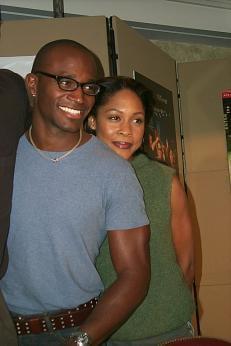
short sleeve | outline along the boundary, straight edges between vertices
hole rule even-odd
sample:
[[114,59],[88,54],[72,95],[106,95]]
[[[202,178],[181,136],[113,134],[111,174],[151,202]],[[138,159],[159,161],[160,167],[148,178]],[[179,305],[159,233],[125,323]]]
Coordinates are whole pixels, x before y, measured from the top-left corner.
[[106,230],[123,230],[140,227],[149,224],[149,221],[146,213],[145,208],[143,197],[143,192],[134,171],[132,167],[128,164],[120,170],[119,175],[117,171],[112,173],[110,177],[110,181],[108,183],[106,206],[106,219],[105,226]]

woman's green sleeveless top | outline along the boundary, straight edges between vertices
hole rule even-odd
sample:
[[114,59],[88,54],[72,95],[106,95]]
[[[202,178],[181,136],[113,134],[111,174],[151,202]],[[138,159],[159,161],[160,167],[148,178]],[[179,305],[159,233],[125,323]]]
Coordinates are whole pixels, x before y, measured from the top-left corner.
[[[170,204],[172,181],[175,172],[172,168],[149,159],[144,154],[139,154],[133,159],[132,164],[143,189],[146,209],[150,222],[151,233],[150,242],[151,266],[151,278],[150,287],[147,295],[142,303],[122,326],[112,335],[112,339],[117,340],[132,340],[154,336],[173,330],[181,326],[186,322],[191,319],[194,307],[192,294],[184,280],[181,270],[177,262],[172,240],[171,227],[171,208]],[[96,265],[106,289],[115,280],[116,276],[111,260],[108,245],[107,238],[101,248]]]

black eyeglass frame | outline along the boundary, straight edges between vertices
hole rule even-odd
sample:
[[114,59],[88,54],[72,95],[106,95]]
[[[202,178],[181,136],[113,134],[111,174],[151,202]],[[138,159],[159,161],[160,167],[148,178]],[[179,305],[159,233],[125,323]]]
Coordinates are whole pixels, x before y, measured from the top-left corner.
[[[81,83],[74,79],[70,77],[64,76],[55,75],[47,72],[41,71],[32,72],[36,75],[36,74],[40,74],[51,78],[55,79],[60,89],[66,91],[76,91],[80,86],[84,94],[91,96],[96,96],[100,91],[101,86],[93,82],[89,82]],[[66,88],[63,88],[63,86],[61,86],[60,82],[62,79],[69,80],[75,82],[75,84],[76,86],[70,89]],[[84,86],[91,86],[93,85],[98,88],[97,89],[96,92],[92,93],[85,92],[88,91],[84,89]]]

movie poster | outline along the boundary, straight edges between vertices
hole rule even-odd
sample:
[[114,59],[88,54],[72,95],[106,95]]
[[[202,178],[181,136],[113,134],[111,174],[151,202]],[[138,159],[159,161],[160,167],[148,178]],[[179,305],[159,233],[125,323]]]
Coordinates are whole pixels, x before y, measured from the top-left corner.
[[164,163],[178,170],[177,153],[177,148],[175,126],[172,92],[164,87],[140,74],[134,70],[134,79],[140,82],[152,91],[154,99],[154,107],[153,114],[145,131],[144,145],[144,149],[147,155],[152,159],[154,159]]
[[228,164],[229,170],[230,182],[231,184],[231,90],[229,90],[222,92],[223,109],[224,115],[224,126],[226,135],[227,151]]

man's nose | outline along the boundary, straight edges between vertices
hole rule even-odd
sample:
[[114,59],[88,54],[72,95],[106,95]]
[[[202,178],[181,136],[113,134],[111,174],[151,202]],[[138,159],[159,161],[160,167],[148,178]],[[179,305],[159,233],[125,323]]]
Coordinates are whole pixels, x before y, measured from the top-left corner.
[[84,99],[84,94],[81,86],[80,85],[74,90],[69,92],[69,93],[68,97],[73,100],[78,102],[79,103],[83,103]]

